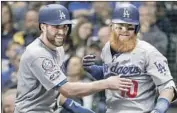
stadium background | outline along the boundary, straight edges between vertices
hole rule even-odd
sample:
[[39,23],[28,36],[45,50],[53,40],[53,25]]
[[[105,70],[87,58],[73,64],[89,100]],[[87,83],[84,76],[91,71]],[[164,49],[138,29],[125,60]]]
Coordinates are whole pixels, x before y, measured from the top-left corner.
[[[72,32],[70,36],[66,40],[66,44],[64,45],[66,54],[65,58],[66,74],[70,82],[74,82],[78,81],[89,82],[94,80],[88,73],[84,72],[81,62],[82,57],[87,54],[95,54],[97,59],[97,65],[102,63],[99,56],[101,52],[101,49],[105,43],[109,38],[110,32],[109,25],[111,21],[112,12],[116,6],[117,6],[123,2],[86,2],[69,2],[65,1],[59,2],[43,1],[37,2],[12,2],[8,2],[1,2],[1,58],[2,64],[1,71],[1,75],[2,113],[9,113],[13,110],[16,91],[17,76],[16,75],[18,68],[21,55],[25,47],[35,39],[40,34],[38,22],[38,11],[40,7],[46,4],[55,3],[61,4],[68,8],[70,12],[73,21]],[[150,43],[156,47],[161,53],[167,57],[170,69],[175,82],[177,83],[177,20],[177,2],[133,2],[131,1],[132,4],[136,5],[140,12],[140,20],[141,28],[138,34],[138,38],[146,41]],[[104,113],[105,100],[104,91],[96,94],[81,98],[73,98],[84,106],[88,108],[92,109],[98,113]],[[177,102],[172,104],[168,112],[169,113],[177,113]],[[68,111],[62,110],[61,113],[69,113]]]

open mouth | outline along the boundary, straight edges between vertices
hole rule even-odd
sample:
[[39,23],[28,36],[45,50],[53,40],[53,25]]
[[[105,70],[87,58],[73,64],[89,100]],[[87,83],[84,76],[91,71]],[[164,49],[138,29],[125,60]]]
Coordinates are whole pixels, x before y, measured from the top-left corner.
[[129,37],[129,35],[120,35],[120,37],[124,37],[125,38]]
[[120,36],[128,36],[130,35],[126,35],[120,34]]
[[125,40],[129,38],[129,35],[119,35],[119,38],[120,40],[124,40],[125,38]]
[[65,37],[63,36],[56,36],[56,39],[63,39]]

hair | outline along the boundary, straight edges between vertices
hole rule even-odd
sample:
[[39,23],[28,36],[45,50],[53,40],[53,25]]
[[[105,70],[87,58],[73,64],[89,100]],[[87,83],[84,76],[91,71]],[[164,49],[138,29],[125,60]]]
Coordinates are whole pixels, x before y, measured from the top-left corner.
[[[67,63],[66,66],[66,68],[69,64],[71,60],[72,59],[77,58],[75,59],[79,59],[79,60],[82,64],[82,58],[76,55],[74,55],[70,57],[66,63]],[[86,73],[83,68],[81,65],[80,76],[81,79],[84,78],[84,77]]]
[[38,12],[36,9],[29,9],[25,14],[24,16],[26,20],[26,18],[27,14],[32,11],[33,12],[39,13]]
[[2,2],[1,6],[3,7],[7,7],[9,11],[10,19],[10,23],[14,22],[13,21],[13,15],[11,7],[7,2]]
[[88,19],[84,18],[81,18],[73,30],[73,33],[72,31],[71,36],[73,41],[73,45],[76,47],[80,44],[81,40],[79,37],[80,37],[79,34],[79,29],[83,24],[87,23],[91,23]]

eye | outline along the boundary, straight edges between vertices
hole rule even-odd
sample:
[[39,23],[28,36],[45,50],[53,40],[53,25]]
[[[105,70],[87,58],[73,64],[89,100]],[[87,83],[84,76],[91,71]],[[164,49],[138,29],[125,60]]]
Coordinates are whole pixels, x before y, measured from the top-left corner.
[[135,27],[128,27],[128,30],[135,30]]
[[113,28],[116,29],[117,29],[121,30],[122,28],[123,27],[119,24],[113,24]]
[[64,25],[64,29],[68,29],[70,27],[68,25]]

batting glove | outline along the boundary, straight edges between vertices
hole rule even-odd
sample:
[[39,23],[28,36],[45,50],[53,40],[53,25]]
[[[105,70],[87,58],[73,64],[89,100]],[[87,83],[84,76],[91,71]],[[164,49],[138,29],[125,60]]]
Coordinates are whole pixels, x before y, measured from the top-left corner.
[[83,57],[82,61],[84,69],[88,70],[88,68],[89,70],[91,66],[95,64],[96,58],[96,56],[94,55],[87,55]]

